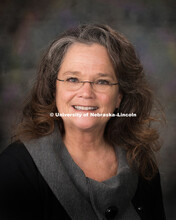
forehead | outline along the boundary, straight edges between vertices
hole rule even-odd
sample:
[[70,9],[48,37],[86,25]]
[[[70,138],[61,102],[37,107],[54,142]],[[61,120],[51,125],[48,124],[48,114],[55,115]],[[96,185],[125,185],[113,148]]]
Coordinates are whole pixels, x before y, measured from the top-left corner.
[[115,74],[114,69],[108,54],[107,50],[104,46],[94,43],[92,44],[74,43],[68,49],[66,53],[62,62],[61,67],[59,72],[62,73],[68,71],[86,73],[104,73]]

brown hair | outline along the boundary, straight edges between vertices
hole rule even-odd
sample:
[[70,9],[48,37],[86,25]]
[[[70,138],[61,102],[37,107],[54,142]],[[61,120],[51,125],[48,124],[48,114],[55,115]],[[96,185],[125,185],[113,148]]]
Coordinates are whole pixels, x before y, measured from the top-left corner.
[[158,150],[160,147],[158,140],[159,136],[157,130],[151,126],[151,122],[157,121],[157,118],[151,116],[152,109],[154,102],[153,94],[145,78],[143,68],[136,54],[133,46],[122,34],[118,33],[107,25],[85,24],[69,30],[62,34],[53,42],[44,55],[39,68],[36,82],[29,97],[26,101],[21,120],[16,131],[16,137],[26,139],[38,138],[52,133],[54,128],[54,122],[57,121],[62,134],[64,134],[64,126],[61,118],[50,117],[50,112],[57,112],[55,100],[56,82],[56,78],[65,54],[66,54],[68,47],[75,42],[79,42],[88,44],[97,43],[106,47],[115,70],[116,75],[119,82],[119,88],[123,96],[118,113],[136,113],[138,117],[112,117],[108,122],[105,129],[104,136],[108,143],[124,147],[127,151],[127,157],[130,165],[137,169],[142,176],[147,179],[151,179],[157,171],[157,166],[154,152]]

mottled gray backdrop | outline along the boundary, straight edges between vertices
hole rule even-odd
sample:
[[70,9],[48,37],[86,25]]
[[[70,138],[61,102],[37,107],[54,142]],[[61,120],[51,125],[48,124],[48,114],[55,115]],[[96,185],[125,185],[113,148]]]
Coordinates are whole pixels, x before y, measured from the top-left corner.
[[37,66],[43,51],[57,35],[68,28],[83,22],[97,22],[109,24],[114,28],[125,34],[130,41],[135,45],[138,54],[142,61],[147,75],[155,89],[156,96],[159,98],[165,110],[167,119],[167,125],[161,127],[161,139],[163,143],[163,147],[159,156],[159,166],[161,174],[165,208],[166,209],[167,219],[172,220],[176,219],[176,140],[176,119],[175,114],[176,98],[175,94],[176,88],[176,79],[175,75],[176,65],[176,0],[72,0],[45,0],[41,1],[33,0],[1,0],[0,3],[0,101],[0,120],[1,150],[5,148],[10,142],[11,130],[18,117],[19,109],[22,103],[24,97],[32,86],[35,76]]

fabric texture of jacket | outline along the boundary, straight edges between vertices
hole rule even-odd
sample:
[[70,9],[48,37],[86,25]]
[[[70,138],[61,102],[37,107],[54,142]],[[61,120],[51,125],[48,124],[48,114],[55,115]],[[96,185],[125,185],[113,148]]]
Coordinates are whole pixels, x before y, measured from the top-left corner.
[[[22,142],[15,142],[7,147],[7,148],[0,156],[0,220],[55,220],[61,219],[65,220],[70,218],[67,213],[53,193],[41,174],[38,170],[32,158]],[[162,220],[166,219],[163,204],[159,172],[150,182],[139,176],[139,180],[137,190],[132,200],[132,204],[142,220]],[[113,219],[112,217],[107,219]]]

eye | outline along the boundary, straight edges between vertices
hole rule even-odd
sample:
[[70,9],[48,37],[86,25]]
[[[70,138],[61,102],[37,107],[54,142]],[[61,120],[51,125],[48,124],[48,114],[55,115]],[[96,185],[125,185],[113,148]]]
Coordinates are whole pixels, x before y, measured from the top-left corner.
[[106,80],[100,80],[102,79],[98,80],[97,79],[96,84],[101,85],[109,85],[110,83],[110,82]]
[[66,81],[67,82],[76,83],[80,82],[78,81],[80,80],[74,77],[69,77],[71,78],[67,78]]

